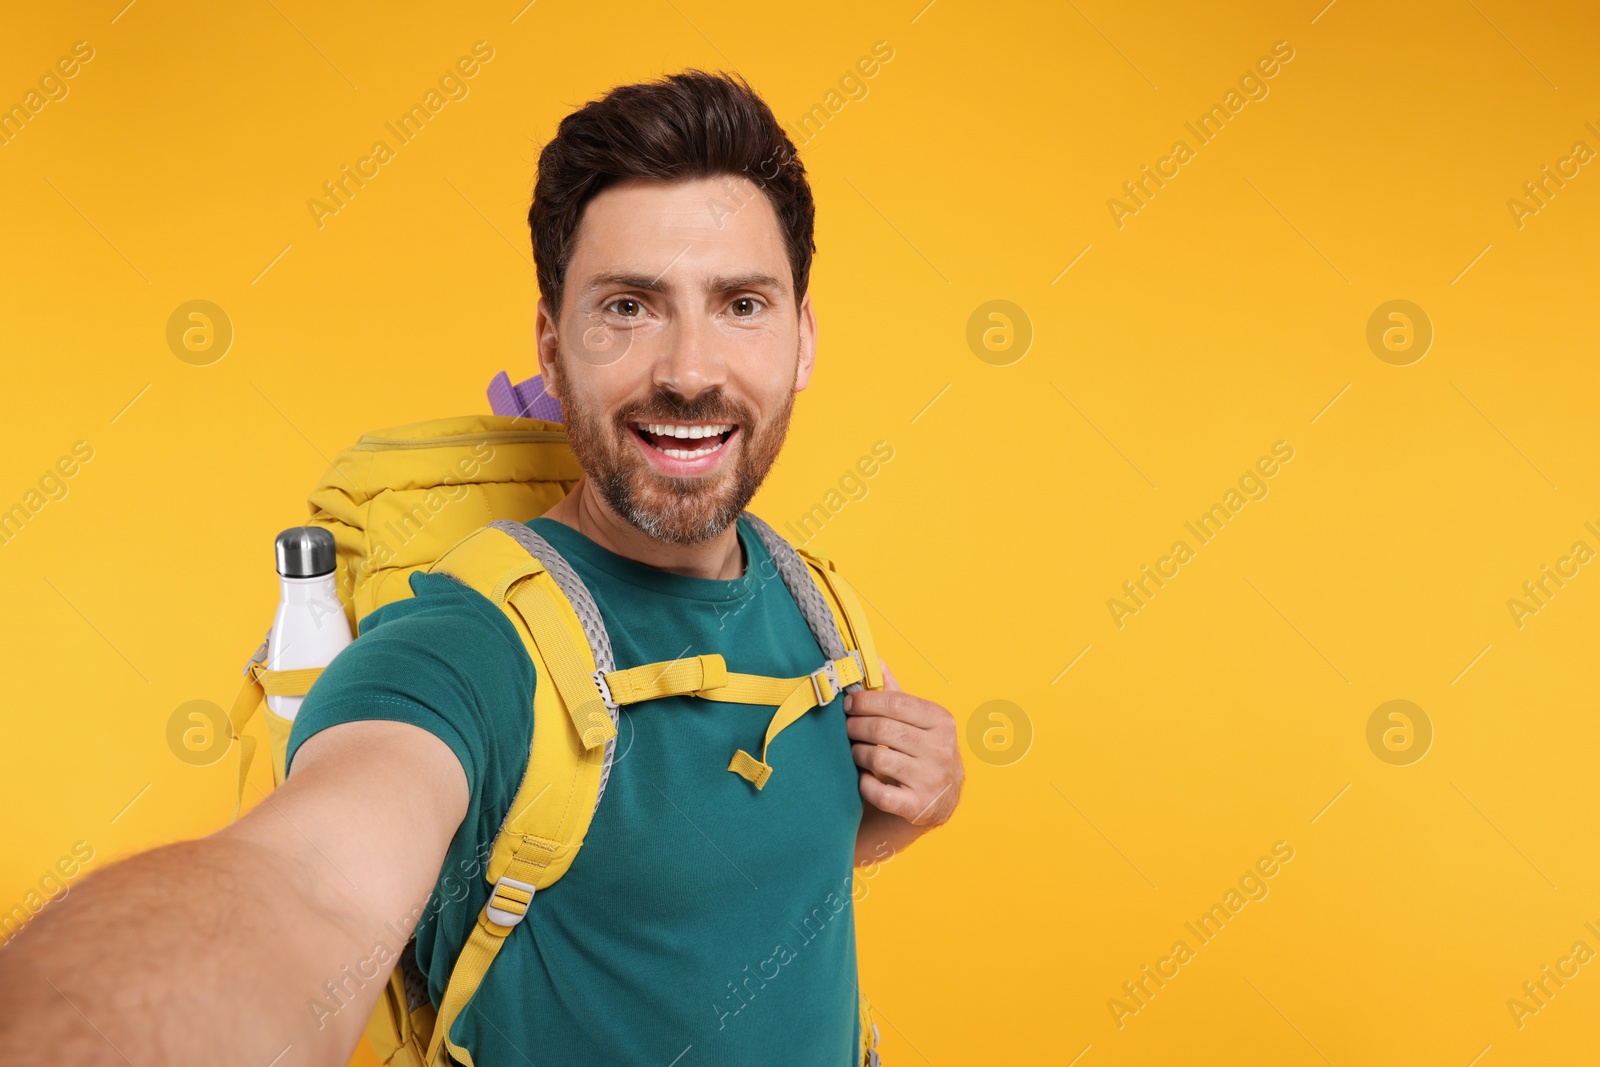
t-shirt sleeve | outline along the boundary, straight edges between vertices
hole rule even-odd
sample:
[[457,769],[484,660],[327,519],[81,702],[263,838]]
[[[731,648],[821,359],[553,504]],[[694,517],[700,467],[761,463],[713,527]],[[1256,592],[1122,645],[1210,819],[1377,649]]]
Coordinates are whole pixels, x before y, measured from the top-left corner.
[[474,809],[487,808],[504,815],[526,768],[532,728],[532,707],[535,673],[529,654],[509,619],[483,595],[448,576],[415,572],[410,577],[413,598],[385,606],[364,620],[359,637],[336,656],[306,696],[292,725],[285,764],[291,768],[299,746],[315,733],[341,723],[363,720],[400,721],[425,729],[449,745],[465,770]]

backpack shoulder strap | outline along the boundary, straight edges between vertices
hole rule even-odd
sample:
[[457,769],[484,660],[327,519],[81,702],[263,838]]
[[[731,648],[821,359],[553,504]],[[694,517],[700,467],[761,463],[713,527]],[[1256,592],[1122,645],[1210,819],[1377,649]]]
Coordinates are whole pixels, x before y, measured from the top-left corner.
[[[794,546],[753,513],[743,513],[762,540],[824,653],[833,662],[853,651],[859,654],[863,675],[860,681],[843,687],[847,691],[883,688],[883,673],[864,611],[855,593],[825,556]],[[865,991],[858,991],[860,1041],[858,1061],[863,1067],[879,1067],[878,1030]]]
[[480,592],[512,622],[536,668],[532,739],[526,773],[493,844],[484,877],[495,887],[455,962],[438,1012],[425,1063],[442,1066],[445,1047],[456,1061],[471,1066],[472,1055],[449,1040],[450,1027],[475,993],[507,936],[525,916],[537,890],[550,886],[566,872],[584,839],[603,790],[614,749],[617,709],[604,700],[595,677],[611,665],[611,646],[591,596],[564,559],[527,525],[506,521],[491,524],[458,541],[430,567]]
[[474,995],[507,936],[525,916],[536,893],[563,877],[580,849],[605,788],[613,760],[620,706],[658,697],[726,688],[730,680],[721,655],[704,655],[617,671],[608,633],[595,600],[573,568],[547,540],[522,521],[498,520],[457,541],[429,568],[476,590],[509,617],[536,668],[532,738],[526,772],[492,847],[484,877],[495,887],[456,961],[439,1008],[425,1063],[439,1065],[445,1048],[456,1061],[472,1067],[472,1056],[449,1038],[451,1026]]
[[759,760],[740,749],[728,767],[761,788],[771,771],[764,758],[770,739],[807,710],[832,700],[835,691],[882,687],[882,675],[860,603],[827,561],[796,549],[756,516],[746,512],[826,656],[824,666],[804,677],[785,679],[729,673],[721,655],[708,654],[617,670],[610,641],[595,601],[578,575],[551,544],[525,523],[498,520],[457,541],[430,568],[477,590],[512,621],[536,668],[533,735],[527,771],[494,842],[484,877],[495,887],[456,961],[439,1008],[425,1064],[442,1067],[445,1048],[456,1061],[472,1067],[472,1056],[449,1039],[450,1028],[477,990],[506,937],[525,916],[537,890],[555,883],[566,871],[580,848],[608,779],[616,738],[619,706],[670,695],[692,695],[719,701],[778,706]]
[[757,532],[772,558],[780,576],[796,602],[828,660],[836,660],[854,651],[861,653],[863,681],[844,686],[845,691],[883,688],[883,676],[865,614],[855,593],[826,558],[791,544],[762,519],[747,510],[743,515]]

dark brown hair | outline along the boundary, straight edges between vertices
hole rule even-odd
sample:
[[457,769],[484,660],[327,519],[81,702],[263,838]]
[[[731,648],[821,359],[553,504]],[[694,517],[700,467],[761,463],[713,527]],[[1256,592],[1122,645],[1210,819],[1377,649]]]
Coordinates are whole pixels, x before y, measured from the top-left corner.
[[574,239],[588,201],[612,183],[629,179],[674,182],[726,175],[745,176],[763,191],[774,209],[786,243],[797,307],[807,290],[814,245],[814,203],[806,174],[791,141],[767,105],[740,76],[690,69],[650,82],[618,86],[563,118],[553,139],[541,150],[532,205],[528,215],[540,291],[559,314],[566,271],[573,252]]

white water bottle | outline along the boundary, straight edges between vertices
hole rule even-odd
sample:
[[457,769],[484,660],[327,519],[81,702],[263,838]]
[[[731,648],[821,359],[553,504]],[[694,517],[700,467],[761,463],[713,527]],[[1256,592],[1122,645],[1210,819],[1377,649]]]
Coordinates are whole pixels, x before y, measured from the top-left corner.
[[[267,669],[276,671],[324,667],[353,640],[346,616],[337,594],[335,540],[329,531],[320,527],[296,527],[281,532],[276,539],[277,570],[280,576],[280,601],[268,640]],[[293,720],[301,705],[303,696],[267,696],[268,709],[284,720]]]

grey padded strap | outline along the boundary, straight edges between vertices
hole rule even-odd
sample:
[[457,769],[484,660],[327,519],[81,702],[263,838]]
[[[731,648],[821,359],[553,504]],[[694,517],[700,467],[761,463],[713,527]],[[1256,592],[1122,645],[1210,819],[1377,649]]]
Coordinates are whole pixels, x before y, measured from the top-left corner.
[[[514,538],[545,567],[572,606],[580,621],[597,667],[603,673],[609,673],[615,669],[613,650],[598,608],[590,592],[571,566],[549,542],[525,523],[508,520],[498,520],[488,524]],[[596,808],[604,792],[612,765],[617,737],[613,735],[606,744],[600,782],[596,800]],[[619,709],[613,705],[607,708],[614,726],[619,726]]]
[[[792,545],[759,517],[748,511],[741,514],[754,528],[774,561],[780,576],[800,610],[824,654],[831,661],[848,655],[834,615],[811,576],[807,565],[800,557]],[[856,682],[843,687],[847,691],[857,691],[864,688],[862,683]]]

